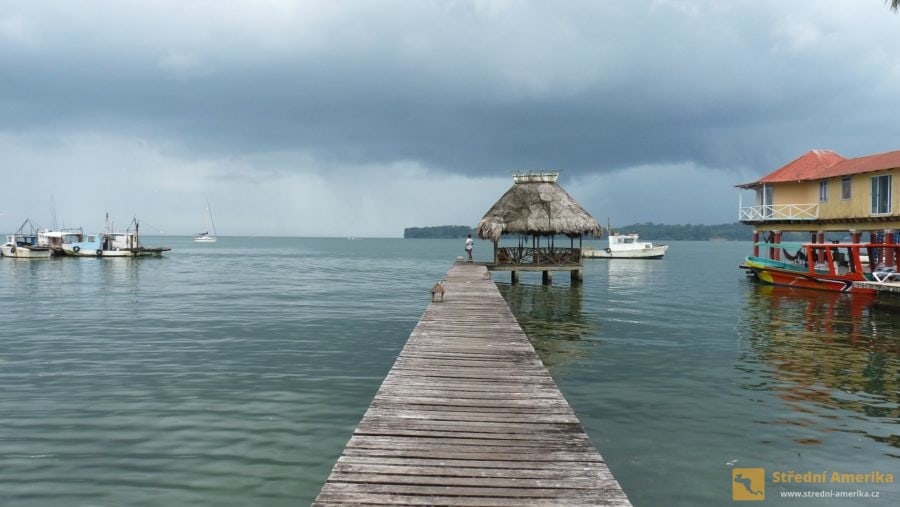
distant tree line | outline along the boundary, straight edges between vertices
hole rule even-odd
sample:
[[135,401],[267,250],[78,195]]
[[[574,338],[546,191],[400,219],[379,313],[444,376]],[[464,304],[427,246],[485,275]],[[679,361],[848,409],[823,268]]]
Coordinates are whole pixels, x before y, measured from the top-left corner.
[[[753,226],[743,224],[736,222],[730,224],[708,225],[667,225],[649,222],[641,224],[635,224],[618,227],[613,225],[613,231],[623,233],[636,232],[644,239],[653,241],[658,240],[692,240],[696,241],[719,240],[725,240],[748,241],[752,240]],[[607,232],[604,227],[604,237]]]
[[418,238],[439,239],[450,239],[465,238],[467,234],[475,235],[474,229],[468,226],[442,225],[444,226],[416,227],[405,228],[403,237],[406,239]]
[[[614,231],[622,233],[637,232],[642,238],[653,241],[658,240],[686,240],[690,241],[725,240],[748,241],[752,240],[753,227],[736,222],[730,224],[710,225],[670,225],[647,223],[627,225],[619,227],[613,226]],[[439,226],[405,228],[403,238],[455,239],[464,238],[468,234],[475,236],[475,230],[468,226],[443,225]],[[604,226],[604,237],[607,232]]]

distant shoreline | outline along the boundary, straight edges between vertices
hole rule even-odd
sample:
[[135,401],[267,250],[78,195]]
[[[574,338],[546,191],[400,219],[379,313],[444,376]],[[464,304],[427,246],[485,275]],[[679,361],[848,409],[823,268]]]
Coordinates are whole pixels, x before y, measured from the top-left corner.
[[[635,224],[612,228],[614,232],[626,233],[635,232],[645,239],[657,241],[661,240],[728,241],[748,241],[752,239],[753,227],[737,222],[728,224],[708,225],[667,225],[648,222],[641,224]],[[412,227],[404,229],[403,239],[456,239],[465,238],[467,234],[476,235],[473,227],[455,225],[444,225],[440,226]],[[608,232],[604,226],[604,238]]]

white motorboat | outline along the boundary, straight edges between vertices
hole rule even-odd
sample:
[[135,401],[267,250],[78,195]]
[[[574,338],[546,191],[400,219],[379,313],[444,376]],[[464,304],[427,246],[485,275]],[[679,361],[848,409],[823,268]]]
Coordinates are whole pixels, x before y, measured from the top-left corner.
[[[20,258],[49,258],[51,255],[51,250],[48,246],[39,244],[37,230],[31,223],[27,218],[15,234],[7,235],[7,242],[0,247],[0,255],[5,257]],[[30,232],[25,231],[25,226],[30,226]]]
[[584,247],[582,250],[582,257],[587,258],[603,258],[642,259],[659,259],[663,257],[668,249],[668,245],[640,241],[637,233],[622,234],[614,233],[609,235],[607,247],[602,249],[593,247]]
[[28,242],[28,237],[19,237],[12,235],[8,235],[6,243],[0,246],[0,254],[5,257],[22,258],[47,258],[51,257],[51,251],[49,247],[40,246]]
[[84,232],[82,228],[72,229],[42,229],[37,232],[38,238],[38,245],[48,247],[51,251],[51,255],[65,255],[61,245],[68,243],[74,243],[84,241]]

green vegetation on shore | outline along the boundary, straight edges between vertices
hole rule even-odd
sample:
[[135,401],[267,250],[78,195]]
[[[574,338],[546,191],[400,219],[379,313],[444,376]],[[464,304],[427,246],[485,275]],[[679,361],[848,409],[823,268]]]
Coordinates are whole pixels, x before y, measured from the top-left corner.
[[[754,227],[736,222],[730,224],[708,225],[673,225],[655,224],[651,222],[640,224],[635,224],[618,227],[614,225],[613,230],[620,233],[636,232],[644,239],[649,241],[666,240],[692,240],[696,241],[721,240],[751,241]],[[604,235],[608,232],[604,229]]]
[[[665,240],[692,240],[696,241],[721,240],[750,241],[752,237],[753,227],[736,222],[730,224],[708,225],[667,225],[649,222],[641,224],[635,224],[618,227],[614,225],[613,230],[622,233],[636,232],[643,238],[650,241]],[[468,234],[476,235],[474,229],[467,226],[457,226],[445,225],[426,227],[411,227],[404,229],[404,238],[452,239],[463,238]],[[607,232],[604,226],[604,237]]]
[[450,239],[465,238],[467,234],[475,234],[474,229],[468,226],[462,226],[445,225],[441,226],[421,227],[410,227],[404,229],[404,239],[418,238],[437,239]]

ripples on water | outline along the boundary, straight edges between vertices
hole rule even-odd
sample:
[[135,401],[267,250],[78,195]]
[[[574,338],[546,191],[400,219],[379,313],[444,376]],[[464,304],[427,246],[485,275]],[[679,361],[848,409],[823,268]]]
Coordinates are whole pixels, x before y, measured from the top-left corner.
[[[900,419],[900,320],[894,311],[872,306],[872,298],[776,288],[749,282],[736,267],[750,249],[749,244],[677,242],[663,261],[587,261],[584,286],[571,290],[568,286],[540,287],[538,278],[520,286],[500,285],[501,290],[554,377],[635,505],[723,505],[731,503],[731,467],[764,467],[769,471],[785,471],[896,472],[899,457],[897,424]],[[895,505],[900,492],[895,484],[881,485],[882,498],[865,505]],[[778,503],[778,486],[769,484],[768,503]]]
[[0,260],[0,282],[4,288],[0,315],[5,331],[0,343],[0,505],[284,505],[310,503],[428,301],[428,288],[445,273],[453,256],[424,241],[412,246],[399,241],[220,238],[217,244],[195,244],[182,238],[165,238],[175,250],[162,259],[54,259],[38,261]]
[[[40,261],[0,260],[3,336],[0,341],[0,505],[306,505],[314,498],[430,298],[428,291],[461,252],[460,241],[220,238],[218,244],[195,244],[184,238],[165,238],[174,251],[162,259],[56,259]],[[523,285],[512,286],[497,272],[498,286],[563,391],[635,505],[730,505],[730,466],[800,471],[895,471],[898,461],[898,325],[895,311],[875,307],[863,298],[770,288],[747,282],[736,266],[751,248],[745,243],[675,243],[664,261],[587,261],[584,286],[572,289],[561,275],[553,287],[540,287],[540,275],[523,276]],[[486,244],[478,244],[476,254],[489,255]]]

